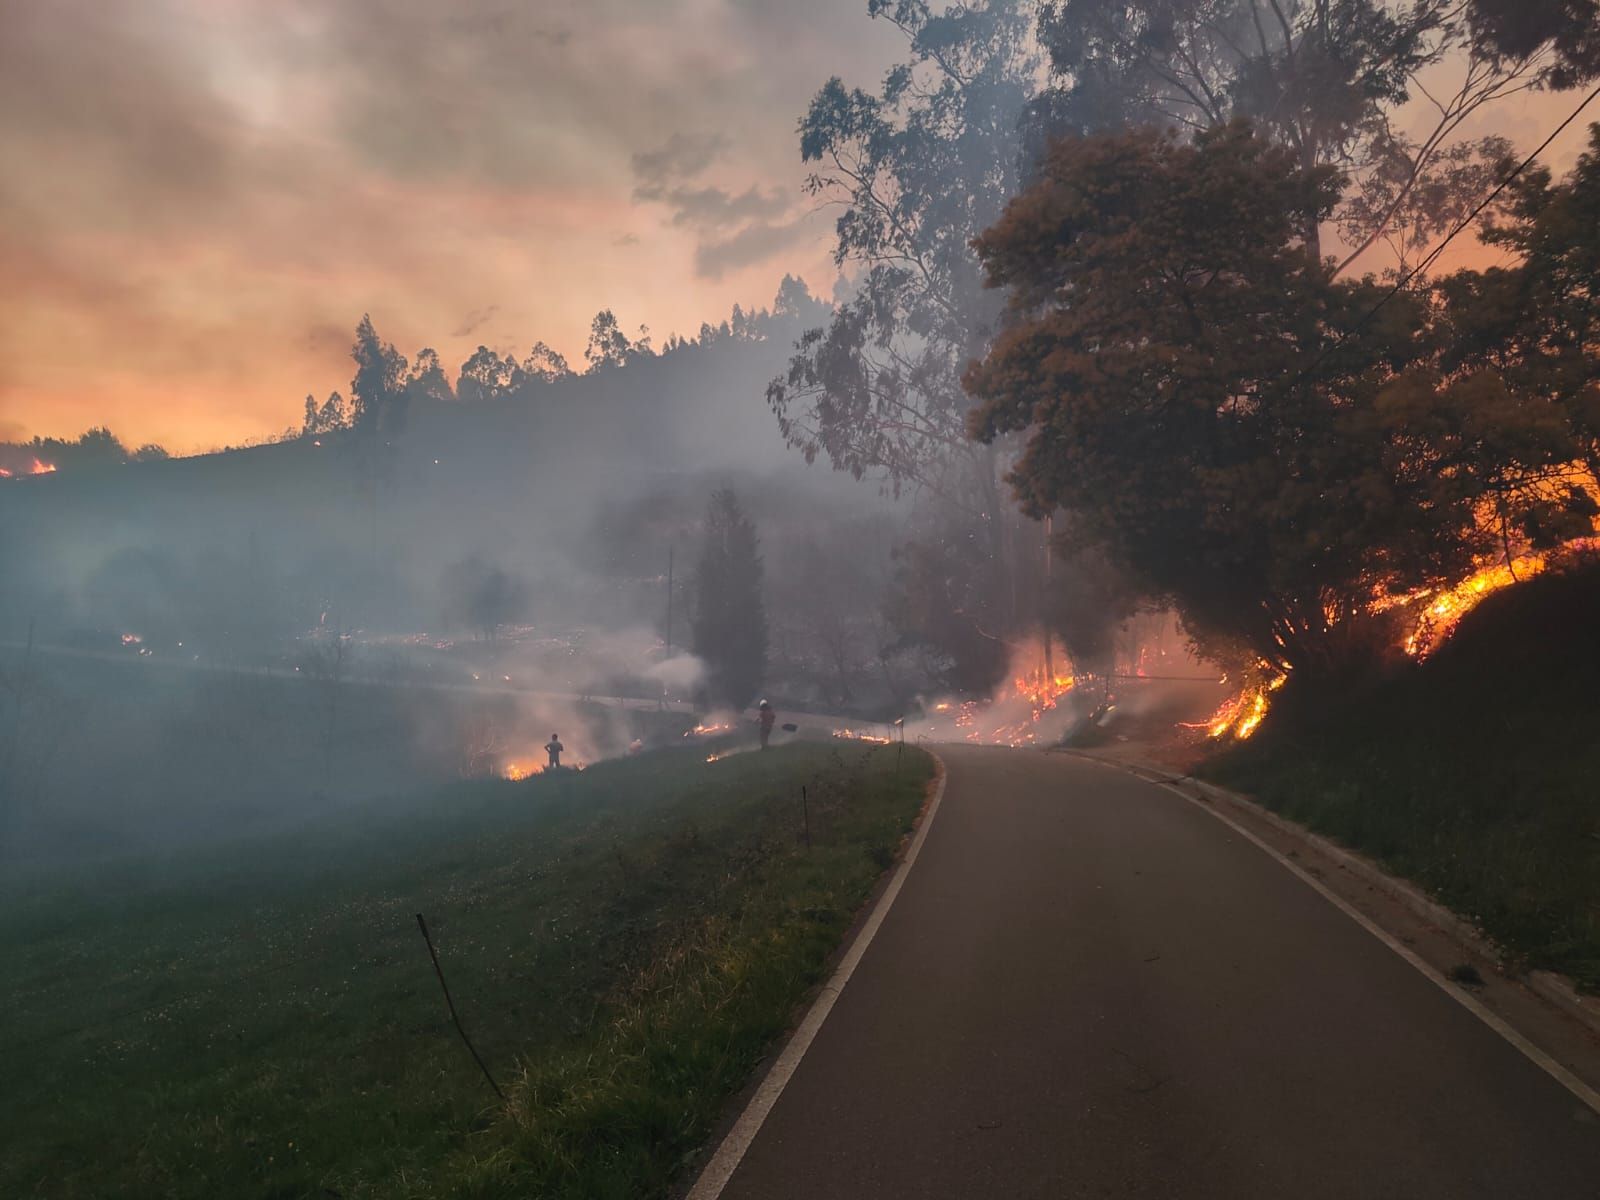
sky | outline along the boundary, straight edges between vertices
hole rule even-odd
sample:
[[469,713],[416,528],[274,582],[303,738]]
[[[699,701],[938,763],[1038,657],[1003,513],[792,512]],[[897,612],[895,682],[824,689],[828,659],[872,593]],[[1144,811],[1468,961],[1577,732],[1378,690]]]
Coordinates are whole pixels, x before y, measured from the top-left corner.
[[[646,324],[657,339],[724,319],[734,304],[768,304],[786,271],[828,296],[838,275],[829,257],[831,217],[804,194],[795,126],[814,91],[831,75],[871,88],[902,52],[897,31],[867,17],[863,0],[13,0],[0,1],[0,440],[69,435],[106,424],[132,445],[155,440],[180,453],[263,438],[298,422],[305,394],[347,388],[352,331],[364,312],[407,355],[431,345],[452,369],[480,344],[523,354],[538,339],[579,360],[593,314],[610,307],[628,332]],[[1504,103],[1471,132],[1503,132],[1526,151],[1572,106],[1569,98],[1535,94]],[[1582,124],[1552,151],[1556,166],[1570,161]]]
[[431,344],[453,368],[480,343],[522,354],[538,339],[579,360],[594,313],[611,307],[630,334],[644,323],[659,340],[725,319],[734,304],[769,305],[786,271],[828,296],[837,275],[829,255],[830,217],[803,194],[796,125],[814,91],[832,74],[872,87],[898,55],[898,33],[866,15],[865,0],[346,0],[0,0],[0,279],[0,437],[68,435],[105,423],[131,444],[156,441],[180,452],[263,437],[298,422],[305,393],[347,388],[351,336],[363,312],[407,355]]

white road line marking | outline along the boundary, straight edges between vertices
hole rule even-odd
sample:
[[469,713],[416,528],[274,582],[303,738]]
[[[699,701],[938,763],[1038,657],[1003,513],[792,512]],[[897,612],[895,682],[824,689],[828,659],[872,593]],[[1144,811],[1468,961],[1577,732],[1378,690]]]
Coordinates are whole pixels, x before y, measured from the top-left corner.
[[892,905],[917,858],[941,804],[948,776],[943,759],[929,751],[938,766],[939,776],[924,817],[905,856],[831,978],[826,983],[733,1126],[699,1176],[685,1200],[717,1200],[743,1158],[860,961]]
[[1453,986],[1413,951],[1316,878],[1248,829],[1217,810],[1166,782],[1148,779],[1129,769],[1128,774],[1168,791],[1221,822],[1250,841],[1377,939],[1466,1009],[1596,1113],[1600,1113],[1600,1094],[1464,990]]

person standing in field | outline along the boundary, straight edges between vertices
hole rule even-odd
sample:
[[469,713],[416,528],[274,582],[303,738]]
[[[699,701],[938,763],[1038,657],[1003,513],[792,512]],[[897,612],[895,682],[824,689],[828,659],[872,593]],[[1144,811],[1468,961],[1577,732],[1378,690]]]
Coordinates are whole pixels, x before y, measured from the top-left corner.
[[775,711],[766,699],[761,699],[758,710],[759,718],[760,746],[763,750],[768,748],[771,734],[775,724],[776,716]]
[[555,770],[560,769],[560,756],[564,748],[557,733],[552,733],[550,742],[545,746],[548,756],[548,769]]

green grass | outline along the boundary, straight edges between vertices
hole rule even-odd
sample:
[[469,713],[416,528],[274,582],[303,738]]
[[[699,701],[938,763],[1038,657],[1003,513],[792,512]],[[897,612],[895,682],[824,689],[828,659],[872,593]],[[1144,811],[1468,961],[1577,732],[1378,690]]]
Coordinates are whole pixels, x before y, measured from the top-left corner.
[[1433,658],[1336,707],[1276,728],[1270,717],[1259,735],[1203,767],[1201,774],[1254,795],[1277,811],[1377,858],[1392,871],[1416,881],[1454,910],[1477,921],[1517,965],[1562,971],[1588,990],[1600,990],[1600,706],[1600,641],[1594,626],[1600,607],[1600,567],[1540,577],[1486,599]]
[[[0,1101],[0,1194],[9,1197],[635,1197],[661,1194],[704,1140],[722,1107],[789,1022],[919,807],[931,760],[867,747],[801,743],[708,764],[690,747],[600,765],[572,778],[462,785],[402,810],[375,806],[354,818],[165,863],[129,863],[72,883],[1,897],[0,950],[8,1011],[0,1047],[7,1083]],[[453,1032],[413,917],[425,912],[463,1022],[510,1099],[502,1109]],[[800,786],[810,791],[813,849],[800,844]]]

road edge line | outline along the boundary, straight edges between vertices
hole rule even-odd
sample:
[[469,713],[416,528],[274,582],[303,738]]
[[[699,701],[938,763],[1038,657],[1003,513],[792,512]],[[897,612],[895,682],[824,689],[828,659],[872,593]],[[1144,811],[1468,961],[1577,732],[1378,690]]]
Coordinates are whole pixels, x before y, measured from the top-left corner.
[[876,934],[916,860],[941,805],[948,777],[946,765],[939,755],[928,749],[938,772],[918,828],[906,852],[832,975],[828,979],[736,1120],[688,1192],[684,1200],[716,1200],[731,1179]]
[[1165,790],[1212,817],[1248,840],[1373,936],[1444,993],[1463,1007],[1593,1111],[1600,1115],[1600,1094],[1470,994],[1451,985],[1416,953],[1309,872],[1288,858],[1252,831],[1206,802],[1190,795],[1166,781],[1149,779],[1137,772],[1104,759],[1091,759],[1108,766],[1115,766],[1147,783]]

